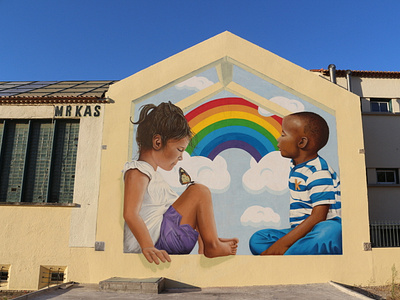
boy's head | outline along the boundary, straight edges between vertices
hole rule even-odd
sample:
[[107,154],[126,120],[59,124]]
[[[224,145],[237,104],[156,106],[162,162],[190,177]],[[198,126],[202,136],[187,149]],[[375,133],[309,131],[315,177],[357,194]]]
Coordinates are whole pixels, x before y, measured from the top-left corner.
[[306,152],[311,155],[315,154],[326,145],[329,137],[329,128],[325,120],[317,114],[312,112],[298,112],[284,117],[282,125],[282,136],[278,140],[278,146],[283,157],[295,158],[302,152]]

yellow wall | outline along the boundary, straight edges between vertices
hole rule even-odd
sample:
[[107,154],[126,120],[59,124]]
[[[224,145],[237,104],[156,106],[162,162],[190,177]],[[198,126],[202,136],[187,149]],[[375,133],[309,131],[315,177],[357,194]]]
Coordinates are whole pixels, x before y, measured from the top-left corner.
[[[113,102],[104,107],[103,139],[99,145],[106,145],[107,149],[101,152],[100,167],[100,186],[97,205],[97,195],[93,201],[97,208],[97,216],[88,215],[89,223],[97,220],[95,240],[105,242],[105,251],[94,251],[94,246],[69,247],[71,231],[70,222],[73,211],[80,208],[66,207],[27,207],[1,206],[0,219],[4,225],[0,233],[0,264],[11,264],[9,289],[37,289],[40,265],[50,265],[67,266],[68,280],[89,283],[95,283],[114,276],[142,278],[149,277],[163,277],[200,287],[317,283],[331,280],[349,284],[380,284],[387,281],[394,260],[399,261],[400,251],[396,249],[375,249],[371,251],[363,251],[363,243],[369,242],[368,223],[368,209],[364,157],[360,152],[363,147],[363,141],[359,100],[357,96],[275,55],[228,32],[221,34],[154,65],[111,86],[107,96]],[[343,234],[343,256],[317,256],[259,257],[243,255],[210,259],[200,255],[172,256],[172,262],[157,266],[146,262],[141,254],[123,254],[123,225],[122,212],[123,184],[121,170],[129,155],[131,101],[145,96],[162,87],[175,84],[201,69],[227,57],[246,69],[250,68],[260,76],[266,76],[277,84],[288,87],[315,105],[335,114],[337,122],[338,151],[342,190]]]
[[0,213],[0,218],[2,221],[0,251],[0,264],[10,264],[9,279],[9,289],[37,289],[40,278],[40,265],[48,265],[69,266],[71,259],[71,250],[68,246],[69,240],[69,224],[71,211],[72,207],[27,207],[1,206]]
[[[103,153],[103,171],[107,174],[115,174],[129,157],[129,117],[131,101],[137,99],[171,83],[175,84],[188,74],[194,75],[197,70],[225,57],[268,77],[278,84],[288,86],[314,104],[336,114],[342,189],[344,255],[339,256],[259,257],[246,256],[212,259],[196,256],[174,256],[172,263],[157,267],[146,263],[140,255],[124,253],[121,257],[123,236],[121,213],[121,203],[117,200],[122,198],[122,185],[121,172],[114,183],[109,177],[102,177],[101,187],[101,199],[99,209],[99,220],[106,219],[119,218],[119,223],[98,222],[98,240],[106,240],[108,231],[114,233],[107,238],[106,253],[109,245],[114,253],[113,268],[107,267],[98,271],[99,276],[106,275],[135,277],[162,276],[198,286],[220,286],[320,282],[331,280],[364,282],[370,279],[371,269],[371,253],[363,251],[363,243],[369,241],[367,204],[365,176],[358,176],[365,173],[364,156],[358,152],[363,147],[359,101],[358,97],[269,52],[226,32],[172,57],[134,75],[112,86],[107,94],[116,104],[108,107],[104,126],[105,130],[112,128],[112,132],[105,131],[104,142],[113,152]],[[119,122],[114,128],[110,125]],[[350,127],[353,134],[348,135]],[[304,275],[304,269],[309,270]]]

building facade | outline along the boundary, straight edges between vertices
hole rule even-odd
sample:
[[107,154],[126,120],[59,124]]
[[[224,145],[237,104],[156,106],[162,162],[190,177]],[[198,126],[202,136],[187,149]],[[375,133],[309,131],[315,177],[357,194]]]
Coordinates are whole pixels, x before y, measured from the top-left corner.
[[337,70],[332,64],[327,70],[311,70],[327,79],[335,81],[340,86],[351,91],[360,97],[365,149],[366,168],[368,192],[369,214],[372,244],[373,247],[400,247],[400,185],[399,180],[400,158],[400,140],[395,136],[400,128],[400,72],[381,72],[369,71]]
[[[0,218],[4,225],[0,233],[1,289],[37,289],[60,280],[93,283],[113,277],[141,278],[165,277],[175,282],[201,287],[315,283],[333,281],[351,284],[382,284],[390,278],[393,264],[400,261],[400,251],[395,248],[370,248],[368,201],[365,156],[360,97],[314,73],[304,69],[228,32],[224,32],[118,82],[32,82],[20,83],[2,82],[0,86],[0,122],[2,131],[0,189]],[[123,204],[124,182],[121,170],[126,162],[136,157],[135,129],[130,120],[136,120],[140,105],[170,101],[181,107],[198,136],[195,148],[186,154],[182,163],[197,161],[184,167],[195,180],[207,180],[214,199],[215,220],[221,236],[240,235],[238,255],[211,259],[199,254],[173,255],[172,262],[159,265],[149,264],[142,255],[123,252],[124,236]],[[327,121],[331,130],[330,141],[321,154],[329,160],[341,177],[343,231],[343,255],[312,255],[275,257],[250,255],[248,251],[248,241],[252,233],[263,227],[283,228],[288,225],[288,196],[286,176],[290,167],[277,156],[276,140],[280,133],[280,120],[292,111],[310,110],[321,114]],[[376,169],[376,180],[391,180],[390,170],[397,167],[376,163],[368,166]],[[166,178],[176,179],[175,175],[167,174]],[[184,187],[176,185],[177,192]],[[378,108],[385,106],[378,101]]]

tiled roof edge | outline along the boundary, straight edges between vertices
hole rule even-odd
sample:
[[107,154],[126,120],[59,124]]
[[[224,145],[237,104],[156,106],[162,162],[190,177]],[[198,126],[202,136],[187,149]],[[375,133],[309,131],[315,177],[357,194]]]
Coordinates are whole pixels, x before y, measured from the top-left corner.
[[[355,77],[384,78],[400,78],[400,72],[392,71],[366,71],[354,70],[350,70],[351,72],[351,76]],[[329,70],[325,69],[312,69],[309,71],[314,72],[318,72],[325,76],[329,76]],[[346,77],[346,72],[349,70],[336,70],[336,76],[339,77]]]
[[0,105],[11,104],[64,104],[85,103],[109,103],[108,99],[102,97],[96,96],[0,96]]

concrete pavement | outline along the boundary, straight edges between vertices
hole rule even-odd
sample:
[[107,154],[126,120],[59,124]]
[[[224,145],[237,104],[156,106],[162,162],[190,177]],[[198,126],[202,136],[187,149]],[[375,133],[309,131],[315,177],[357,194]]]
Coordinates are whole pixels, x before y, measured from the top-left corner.
[[100,300],[105,299],[116,299],[120,300],[131,299],[145,300],[152,299],[188,299],[192,300],[209,299],[227,299],[231,300],[262,299],[281,299],[285,300],[296,299],[322,300],[320,299],[336,300],[372,299],[361,294],[337,284],[332,282],[328,283],[297,285],[259,286],[247,287],[237,287],[181,289],[169,289],[160,294],[127,293],[115,292],[101,291],[98,284],[77,284],[65,289],[51,289],[30,294],[17,298],[19,300],[25,299],[44,300],[53,299],[57,300],[76,299]]

